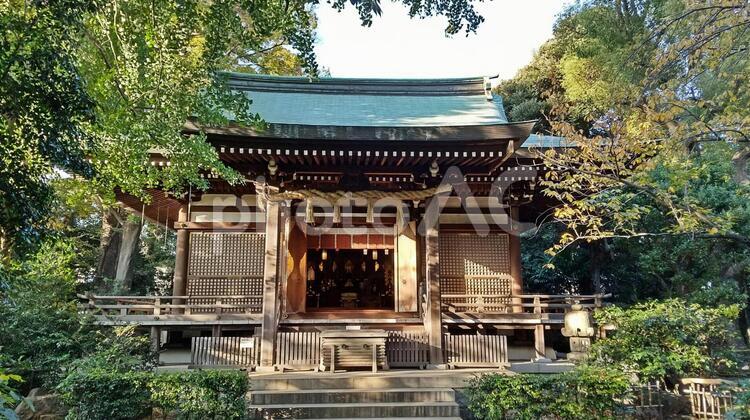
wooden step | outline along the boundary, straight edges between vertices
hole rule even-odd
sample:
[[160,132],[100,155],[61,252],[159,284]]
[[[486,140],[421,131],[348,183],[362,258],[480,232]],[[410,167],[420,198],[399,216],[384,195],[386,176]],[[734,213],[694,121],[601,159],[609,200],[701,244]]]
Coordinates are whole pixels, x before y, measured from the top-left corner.
[[399,402],[455,402],[455,390],[448,388],[391,388],[389,389],[316,389],[291,391],[287,390],[268,390],[252,391],[248,393],[248,399],[253,405],[284,404],[320,404],[343,403],[376,403]]
[[419,417],[436,418],[459,417],[459,405],[454,402],[387,402],[385,403],[342,403],[320,404],[282,404],[252,405],[248,407],[250,414],[256,418],[269,419],[288,419],[335,418],[379,418],[402,417],[410,418]]
[[328,372],[310,373],[291,373],[251,374],[250,381],[252,390],[310,390],[333,389],[373,389],[436,388],[462,388],[467,386],[469,380],[479,375],[487,373],[501,373],[497,370],[481,370],[463,369],[461,370],[420,370],[379,372],[374,374],[370,372],[350,372],[332,373]]

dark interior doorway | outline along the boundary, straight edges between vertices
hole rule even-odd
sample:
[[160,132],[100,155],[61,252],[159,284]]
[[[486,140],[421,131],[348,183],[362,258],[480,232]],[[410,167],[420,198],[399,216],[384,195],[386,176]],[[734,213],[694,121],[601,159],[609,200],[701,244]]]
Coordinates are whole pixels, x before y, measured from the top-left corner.
[[344,308],[349,309],[394,309],[393,266],[393,251],[384,249],[374,250],[327,250],[309,249],[307,255],[307,310]]

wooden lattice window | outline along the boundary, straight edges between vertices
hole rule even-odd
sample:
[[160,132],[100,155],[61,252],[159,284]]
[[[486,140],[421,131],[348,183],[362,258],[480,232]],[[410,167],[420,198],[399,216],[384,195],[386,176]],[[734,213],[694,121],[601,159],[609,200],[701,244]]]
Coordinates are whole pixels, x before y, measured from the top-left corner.
[[[241,305],[262,303],[264,265],[265,233],[231,232],[193,232],[190,237],[190,248],[188,264],[188,275],[187,292],[189,296],[209,296],[252,295],[257,297],[238,299],[228,299],[222,303]],[[212,299],[190,298],[189,304],[210,304],[216,301]],[[260,312],[260,307],[252,310],[252,312]],[[237,310],[233,312],[241,312],[244,310]]]
[[[474,233],[441,233],[439,237],[439,265],[441,292],[446,295],[455,294],[478,295],[511,295],[512,279],[510,272],[509,239],[508,234],[490,234],[484,237]],[[504,304],[510,302],[510,298],[498,297],[483,299],[483,310],[492,312],[508,310]],[[470,304],[478,302],[476,298],[443,298],[444,303],[463,303]],[[463,306],[459,308],[468,311],[476,310],[477,307]]]

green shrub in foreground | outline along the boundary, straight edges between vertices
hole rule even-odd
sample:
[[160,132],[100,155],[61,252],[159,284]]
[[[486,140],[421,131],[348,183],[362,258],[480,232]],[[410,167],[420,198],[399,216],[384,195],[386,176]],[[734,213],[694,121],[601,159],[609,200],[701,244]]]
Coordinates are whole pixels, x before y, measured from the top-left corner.
[[622,408],[622,400],[629,395],[630,385],[627,377],[621,372],[609,369],[597,369],[582,367],[567,373],[552,375],[522,374],[514,375],[485,375],[473,380],[467,390],[468,408],[477,419],[538,419],[542,418],[567,419],[599,419],[616,417]]
[[206,418],[239,419],[245,416],[246,408],[245,397],[248,387],[248,378],[246,373],[237,371],[201,371],[199,372],[185,372],[154,375],[149,385],[152,405],[166,412],[172,412],[179,418],[189,418],[202,419]]
[[180,419],[243,419],[246,413],[245,396],[248,386],[247,376],[244,372],[230,371],[212,371],[165,373],[161,374],[144,371],[121,372],[98,369],[78,371],[69,375],[61,389],[64,401],[71,409],[68,419],[136,419],[149,415],[154,409],[158,409],[164,414],[173,415]]

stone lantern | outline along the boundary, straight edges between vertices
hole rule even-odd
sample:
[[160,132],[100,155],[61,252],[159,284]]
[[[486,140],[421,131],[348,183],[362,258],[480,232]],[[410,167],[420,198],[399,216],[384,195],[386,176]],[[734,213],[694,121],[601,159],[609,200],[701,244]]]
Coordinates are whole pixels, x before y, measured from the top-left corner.
[[581,360],[586,357],[591,345],[591,339],[594,335],[594,329],[589,311],[585,309],[579,304],[574,304],[564,317],[564,327],[562,331],[563,336],[569,337],[571,351],[568,355],[568,360]]

